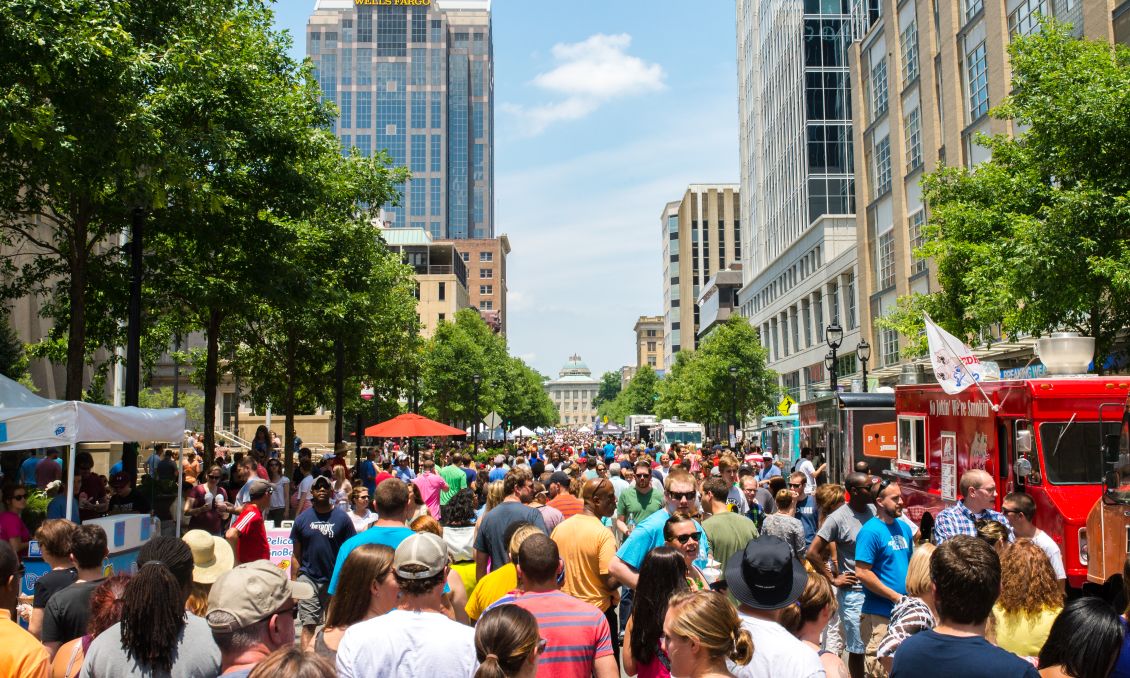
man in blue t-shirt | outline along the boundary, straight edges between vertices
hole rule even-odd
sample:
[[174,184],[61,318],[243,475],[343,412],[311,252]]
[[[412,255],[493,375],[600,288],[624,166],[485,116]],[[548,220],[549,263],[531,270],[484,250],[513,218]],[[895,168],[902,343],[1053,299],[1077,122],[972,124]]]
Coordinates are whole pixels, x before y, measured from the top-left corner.
[[999,595],[1001,574],[999,558],[991,546],[976,537],[960,535],[949,539],[939,546],[931,556],[930,569],[938,618],[937,627],[917,633],[903,641],[894,656],[891,678],[918,678],[922,676],[960,676],[964,678],[1038,678],[1039,673],[1030,663],[988,642],[984,637],[988,618]]
[[900,485],[888,480],[879,484],[875,500],[876,516],[862,525],[856,538],[855,564],[857,577],[864,587],[864,596],[860,626],[862,639],[865,644],[865,667],[868,675],[883,676],[885,671],[876,656],[879,643],[886,634],[892,608],[906,592],[905,582],[913,545],[911,527],[898,518],[902,515],[903,505]]
[[34,450],[29,457],[21,463],[19,470],[19,474],[20,482],[26,487],[33,488],[37,486],[36,473],[36,467],[41,459]]
[[370,449],[367,454],[367,458],[361,463],[359,472],[362,483],[369,491],[370,497],[374,496],[376,491],[376,477],[378,472],[378,468],[375,461],[376,453],[376,449]]
[[345,541],[338,550],[327,590],[328,595],[334,595],[342,568],[350,552],[359,546],[366,544],[382,544],[394,549],[406,538],[415,533],[405,526],[406,513],[408,504],[408,485],[398,478],[389,478],[379,483],[373,498],[379,518],[369,528]]
[[[673,469],[665,481],[665,491],[666,507],[653,513],[640,523],[636,524],[630,535],[619,548],[609,567],[609,572],[630,589],[635,589],[638,583],[640,565],[649,551],[665,544],[663,529],[666,522],[673,513],[688,515],[695,512],[697,491],[694,477],[684,470]],[[702,535],[699,544],[699,558],[705,558],[709,548],[709,544],[701,525],[695,520],[695,526]]]
[[290,574],[292,580],[304,581],[314,587],[318,595],[298,602],[298,615],[302,630],[303,648],[310,642],[318,625],[323,623],[325,612],[328,608],[329,596],[327,589],[338,553],[346,541],[356,534],[351,520],[345,512],[333,504],[333,483],[326,477],[317,477],[311,487],[311,507],[298,515],[294,522],[290,535],[293,545]]

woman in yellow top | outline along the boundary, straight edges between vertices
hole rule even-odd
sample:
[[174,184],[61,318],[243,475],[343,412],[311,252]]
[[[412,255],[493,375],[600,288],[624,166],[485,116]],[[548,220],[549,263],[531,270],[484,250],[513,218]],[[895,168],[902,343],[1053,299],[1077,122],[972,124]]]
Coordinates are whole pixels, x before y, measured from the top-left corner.
[[1037,657],[1047,638],[1053,623],[1063,608],[1064,595],[1045,552],[1029,539],[1020,539],[1004,548],[1001,559],[1001,593],[993,610],[993,616],[996,645],[1021,657]]

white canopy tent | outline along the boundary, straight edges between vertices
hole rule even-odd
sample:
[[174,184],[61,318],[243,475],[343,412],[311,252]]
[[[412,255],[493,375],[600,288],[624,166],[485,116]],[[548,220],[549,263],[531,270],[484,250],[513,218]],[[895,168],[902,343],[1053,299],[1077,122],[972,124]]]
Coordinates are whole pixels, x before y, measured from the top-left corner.
[[[153,440],[183,443],[186,415],[184,408],[150,409],[131,407],[115,407],[76,401],[51,400],[36,395],[19,383],[0,375],[0,451],[44,447],[69,446],[66,516],[72,513],[76,446],[80,442],[127,441]],[[177,509],[177,531],[179,535],[182,510]],[[181,502],[182,486],[178,478],[178,508]]]
[[509,434],[511,438],[522,437],[533,437],[536,435],[534,431],[524,426],[521,426],[513,430]]

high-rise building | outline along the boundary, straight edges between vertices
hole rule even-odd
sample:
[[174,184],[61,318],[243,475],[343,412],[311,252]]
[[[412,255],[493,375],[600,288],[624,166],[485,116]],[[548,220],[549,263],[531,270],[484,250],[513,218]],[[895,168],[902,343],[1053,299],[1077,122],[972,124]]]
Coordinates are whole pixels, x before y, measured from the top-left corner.
[[665,369],[664,356],[664,316],[640,316],[635,324],[634,329],[636,337],[636,368],[647,365],[659,373]]
[[485,321],[495,332],[505,336],[507,317],[507,257],[511,250],[507,234],[503,234],[497,238],[454,240],[448,242],[457,248],[467,270],[467,282],[471,308],[476,308]]
[[[914,256],[913,250],[922,244],[927,211],[920,184],[923,175],[944,165],[971,167],[989,158],[991,151],[975,143],[975,134],[1017,134],[1013,123],[988,117],[989,108],[1001,104],[1011,89],[1011,72],[1007,50],[1014,36],[1039,30],[1041,14],[1072,24],[1075,36],[1111,41],[1120,39],[1119,20],[1123,21],[1121,39],[1130,42],[1130,1],[1100,0],[1009,0],[989,3],[982,0],[928,1],[867,0],[853,7],[853,42],[849,51],[854,103],[856,182],[860,296],[867,305],[861,314],[863,335],[872,343],[872,375],[893,381],[901,367],[898,333],[875,326],[874,319],[889,314],[899,296],[937,291],[936,271],[931,262]],[[1000,361],[1003,369],[1011,357],[1026,361],[1032,347],[996,341],[980,357]]]
[[[859,316],[857,312],[851,90],[847,54],[851,33],[849,0],[737,0],[737,38],[742,202],[746,220],[742,233],[742,288],[738,294],[739,312],[756,327],[769,354],[768,366],[780,374],[781,383],[798,401],[811,396],[829,380],[824,365],[826,327],[838,322],[845,331],[842,347],[853,349],[858,340]],[[854,371],[854,356],[844,359],[838,372],[841,382]]]
[[661,235],[663,251],[663,301],[664,307],[663,364],[669,368],[673,364],[674,354],[682,350],[695,350],[700,315],[696,301],[712,275],[742,258],[742,246],[740,241],[741,215],[739,189],[736,184],[692,184],[687,188],[681,200],[666,204],[661,216]]
[[317,0],[307,28],[307,55],[313,60],[323,99],[334,102],[341,111],[333,127],[345,150],[353,147],[366,156],[386,150],[394,166],[407,166],[412,173],[398,205],[384,205],[384,222],[394,228],[408,227],[426,229],[435,239],[492,238],[494,234],[493,182],[493,56],[490,0],[434,0],[426,4],[383,4],[345,0]]

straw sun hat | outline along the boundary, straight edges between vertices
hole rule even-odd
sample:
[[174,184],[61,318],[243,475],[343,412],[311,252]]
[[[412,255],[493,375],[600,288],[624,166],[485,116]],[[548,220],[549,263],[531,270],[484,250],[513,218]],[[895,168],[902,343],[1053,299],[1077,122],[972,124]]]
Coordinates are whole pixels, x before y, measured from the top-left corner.
[[184,534],[182,539],[190,548],[194,559],[193,581],[200,584],[213,584],[219,576],[233,568],[234,564],[234,555],[230,544],[223,538],[214,536],[203,530],[195,529]]

